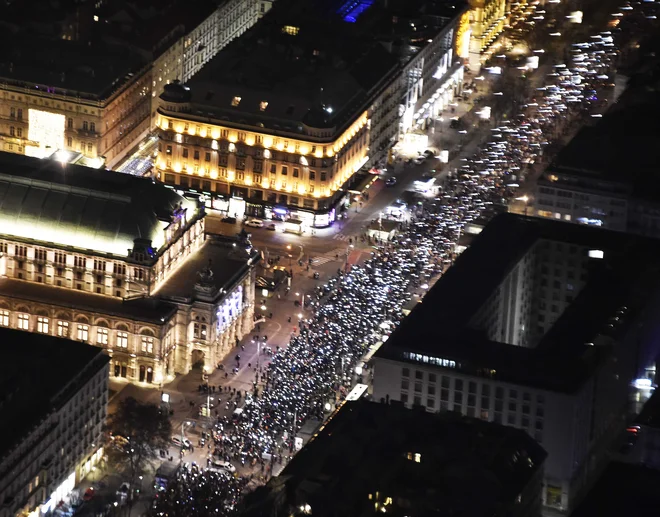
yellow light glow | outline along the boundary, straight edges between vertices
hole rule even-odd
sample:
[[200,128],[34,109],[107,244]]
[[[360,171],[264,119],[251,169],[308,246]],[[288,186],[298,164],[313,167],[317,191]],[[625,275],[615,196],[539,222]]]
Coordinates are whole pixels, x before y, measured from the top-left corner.
[[246,145],[251,146],[253,146],[255,143],[255,139],[254,135],[251,135],[251,134],[247,136],[245,141]]
[[211,135],[212,139],[216,140],[219,139],[220,135],[220,129],[216,127],[214,127],[213,129],[212,127]]
[[27,145],[25,149],[25,155],[41,158],[49,156],[56,151],[64,148],[65,116],[59,114],[33,109],[29,109],[28,115],[29,119],[28,138],[30,141],[37,142],[38,146]]
[[206,128],[202,128],[200,132],[200,136],[204,138],[206,138],[208,136],[208,132]]
[[186,172],[188,173],[192,173],[193,169],[193,168],[190,164],[186,164],[185,167]]
[[199,170],[199,174],[200,176],[204,176],[206,173],[206,171],[205,167],[200,167]]
[[229,134],[228,141],[232,143],[236,143],[238,139],[237,136],[236,132],[233,132],[233,131]]
[[184,132],[184,124],[180,122],[179,122],[175,124],[174,129],[175,127],[175,132],[180,134]]
[[284,145],[283,142],[278,142],[277,146],[275,147],[280,151],[282,151],[284,149]]
[[306,155],[309,153],[310,149],[308,146],[303,144],[304,145],[300,145],[300,154],[302,155]]
[[330,157],[334,156],[334,150],[332,148],[328,147],[327,152],[327,156]]
[[210,173],[210,177],[213,179],[217,179],[218,177],[218,170],[216,169],[212,169]]
[[191,125],[188,130],[188,134],[191,135],[195,135],[195,130]]
[[264,188],[265,189],[269,187],[269,182],[265,179],[263,179],[261,183],[262,188]]
[[263,145],[265,148],[269,148],[272,147],[273,143],[273,138],[270,136],[264,136],[263,141]]
[[253,183],[252,179],[249,177],[245,179],[245,184],[249,186],[251,186]]
[[318,158],[322,158],[323,155],[321,150],[317,150],[314,155]]
[[173,165],[173,170],[178,173],[182,172],[182,166],[180,162],[178,162]]
[[289,193],[293,191],[293,189],[292,185],[288,185],[286,188],[286,191],[289,192]]
[[306,190],[304,186],[302,186],[298,188],[298,194],[303,195],[305,194]]
[[235,171],[231,170],[229,170],[227,174],[227,177],[228,181],[234,181],[235,177]]

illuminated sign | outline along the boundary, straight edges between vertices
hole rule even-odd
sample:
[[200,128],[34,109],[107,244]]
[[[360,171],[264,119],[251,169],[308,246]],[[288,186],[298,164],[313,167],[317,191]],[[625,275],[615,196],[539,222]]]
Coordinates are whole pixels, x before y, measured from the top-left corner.
[[51,155],[56,151],[64,148],[65,120],[65,116],[49,112],[33,109],[29,109],[29,120],[28,139],[39,144],[35,146],[30,145],[26,146],[25,154],[33,157],[44,158]]

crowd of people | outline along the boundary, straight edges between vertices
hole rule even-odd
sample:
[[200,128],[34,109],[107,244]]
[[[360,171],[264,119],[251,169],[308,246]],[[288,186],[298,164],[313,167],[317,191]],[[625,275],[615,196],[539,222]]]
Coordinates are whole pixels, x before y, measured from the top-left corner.
[[[454,260],[455,246],[466,224],[496,211],[516,195],[518,185],[528,169],[539,159],[547,145],[573,119],[590,115],[610,79],[612,59],[615,53],[612,35],[605,31],[584,44],[573,45],[571,64],[556,64],[545,85],[538,89],[520,113],[492,131],[492,138],[471,159],[464,159],[455,172],[450,174],[438,197],[426,200],[400,234],[392,241],[375,247],[370,260],[347,271],[341,271],[324,286],[319,288],[310,302],[313,316],[300,321],[287,347],[277,350],[268,366],[259,370],[261,383],[242,398],[243,406],[230,417],[224,417],[216,430],[216,455],[230,462],[259,465],[265,476],[295,450],[296,436],[309,419],[323,419],[328,409],[332,409],[350,385],[356,366],[369,348],[384,339],[402,317],[402,307]],[[180,501],[194,515],[204,505],[221,513],[233,508],[244,480],[199,469],[185,469],[175,485],[156,502],[157,509]]]

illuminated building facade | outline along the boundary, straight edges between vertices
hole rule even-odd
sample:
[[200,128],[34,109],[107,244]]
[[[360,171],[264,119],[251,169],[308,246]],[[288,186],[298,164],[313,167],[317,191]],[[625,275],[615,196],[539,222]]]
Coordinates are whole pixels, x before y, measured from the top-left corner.
[[606,458],[608,447],[619,435],[628,410],[630,382],[646,373],[646,367],[654,365],[659,352],[657,343],[659,303],[657,259],[660,244],[653,239],[554,221],[504,214],[491,221],[375,354],[373,395],[376,400],[399,401],[408,407],[423,406],[429,411],[452,411],[524,430],[548,451],[543,482],[543,501],[547,515],[569,513]]
[[[44,158],[61,149],[67,162],[79,158],[81,163],[95,167],[115,165],[153,129],[158,96],[167,82],[190,78],[221,48],[256,22],[270,8],[270,0],[228,0],[219,4],[213,0],[197,1],[193,9],[185,0],[154,1],[150,7],[147,2],[111,2],[100,0],[83,5],[53,7],[45,5],[40,15],[54,23],[48,25],[55,33],[40,26],[27,28],[23,20],[32,19],[28,4],[0,7],[0,19],[11,27],[0,39],[0,43],[11,52],[12,58],[0,65],[0,150]],[[65,21],[55,23],[67,9]]]
[[[160,140],[156,167],[158,179],[166,184],[207,194],[216,208],[241,216],[296,218],[308,226],[324,227],[332,222],[346,194],[342,188],[369,159],[369,133],[368,110],[376,96],[386,85],[382,81],[398,64],[377,42],[359,40],[348,28],[344,34],[336,30],[341,21],[320,21],[317,14],[276,4],[257,26],[224,49],[186,85],[172,84],[165,89],[157,115]],[[300,56],[278,50],[300,48]],[[344,44],[341,38],[356,42],[354,48]],[[337,68],[336,60],[345,61],[348,66]],[[311,76],[305,63],[316,66]],[[319,88],[306,86],[313,83],[322,84]]]
[[507,12],[508,4],[507,0],[469,0],[470,9],[469,14],[469,25],[471,34],[469,51],[470,63],[476,71],[479,69],[482,54],[494,43],[497,37],[504,29],[507,23]]
[[[157,178],[165,184],[204,193],[216,208],[238,216],[294,218],[310,226],[323,227],[333,222],[345,199],[355,171],[382,158],[400,135],[424,119],[424,115],[447,105],[462,83],[462,66],[454,57],[455,27],[466,6],[437,6],[442,12],[426,14],[428,5],[365,6],[358,16],[329,16],[325,4],[313,7],[294,0],[277,3],[258,25],[219,53],[201,72],[185,85],[173,84],[161,97],[157,120],[161,142],[156,163]],[[425,30],[403,50],[394,44],[394,37],[409,37],[409,24],[392,22],[401,9],[401,18],[417,22]],[[383,38],[391,44],[379,43]]]
[[[68,495],[74,488],[102,459],[103,451],[101,444],[107,409],[108,385],[108,358],[100,349],[70,340],[0,328],[0,339],[3,343],[2,392],[0,396],[0,420],[3,424],[0,436],[0,517],[38,517],[52,510],[62,502],[69,503]],[[29,365],[30,376],[16,365]]]
[[[161,384],[175,374],[188,372],[194,363],[214,364],[224,356],[230,344],[251,330],[254,292],[254,258],[249,254],[228,260],[231,250],[205,243],[203,210],[166,187],[132,176],[0,153],[0,163],[6,172],[0,174],[0,326],[75,339],[105,348],[112,358],[111,373],[115,377],[148,384]],[[193,291],[198,282],[197,272],[206,267],[210,258],[218,269],[206,293]],[[217,321],[220,306],[224,321]]]

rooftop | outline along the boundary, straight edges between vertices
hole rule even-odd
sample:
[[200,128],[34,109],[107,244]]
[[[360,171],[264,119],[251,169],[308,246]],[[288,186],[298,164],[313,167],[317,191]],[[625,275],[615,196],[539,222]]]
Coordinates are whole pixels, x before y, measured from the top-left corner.
[[270,11],[250,30],[225,48],[189,81],[193,115],[266,128],[275,132],[304,133],[304,126],[339,131],[351,121],[357,112],[366,108],[370,99],[395,76],[400,66],[413,56],[454,17],[462,13],[466,4],[460,0],[405,1],[393,0],[386,2],[331,0],[311,3],[303,0],[278,0]]
[[212,117],[249,125],[255,125],[286,132],[303,133],[303,124],[318,129],[340,127],[349,122],[360,109],[366,109],[366,103],[373,89],[385,78],[397,71],[397,62],[383,47],[371,38],[364,38],[352,24],[345,24],[338,15],[321,8],[315,4],[299,0],[278,0],[270,11],[247,33],[236,39],[214,57],[188,84],[192,93],[193,114]]
[[108,98],[143,68],[148,63],[124,46],[114,45],[95,40],[89,44],[47,36],[26,30],[15,33],[3,29],[0,33],[0,45],[4,50],[0,55],[0,82],[33,84],[35,92],[42,91],[44,95],[55,93],[70,96],[73,101],[79,96],[85,99],[101,101]]
[[[496,370],[495,378],[557,391],[571,392],[581,385],[608,350],[604,347],[589,346],[600,335],[617,335],[637,312],[643,308],[660,278],[655,258],[660,250],[660,242],[632,235],[551,220],[505,214],[495,217],[474,240],[472,244],[403,321],[377,353],[377,357],[402,360],[404,351],[455,361],[465,371]],[[493,294],[506,276],[535,243],[548,240],[604,251],[603,259],[589,259],[587,282],[582,290],[555,323],[541,338],[534,349],[490,340],[480,331],[470,327],[471,319]],[[627,315],[616,325],[611,325],[611,320],[624,305]]]
[[[596,123],[583,127],[577,134],[559,153],[548,169],[548,174],[559,174],[559,182],[572,180],[573,184],[588,182],[588,188],[594,188],[594,182],[601,182],[601,189],[626,194],[632,189],[632,196],[647,199],[660,200],[660,175],[658,171],[655,149],[660,138],[660,125],[655,123],[660,117],[660,92],[657,88],[660,78],[641,80],[632,78],[628,88],[614,105]],[[656,85],[650,88],[649,82]],[[655,74],[660,76],[660,70]]]
[[[360,400],[346,403],[292,460],[281,474],[246,500],[246,515],[289,515],[288,510],[307,504],[311,506],[313,515],[322,516],[375,514],[374,504],[388,505],[387,512],[396,515],[463,515],[475,517],[496,515],[514,502],[542,466],[546,456],[545,451],[522,431],[450,413],[435,414],[424,411],[406,409],[401,405],[386,405]],[[479,497],[474,497],[474,486],[479,486]]]
[[572,513],[570,517],[619,517],[623,515],[635,515],[636,510],[642,513],[655,513],[660,506],[660,492],[657,488],[660,484],[660,472],[647,467],[616,462],[612,462],[605,470],[599,479],[584,499]]
[[150,180],[120,173],[28,157],[12,153],[0,152],[0,237],[9,236],[21,239],[33,239],[46,243],[126,257],[133,248],[135,239],[146,239],[157,254],[165,243],[165,228],[172,220],[175,211],[181,207],[186,208],[188,221],[196,216],[198,209],[195,203],[182,197],[172,190]]
[[[257,253],[253,249],[249,254],[240,249],[235,240],[225,239],[219,236],[209,236],[203,245],[196,251],[177,269],[157,292],[156,295],[162,298],[175,300],[188,299],[193,299],[200,296],[194,286],[201,281],[219,296],[230,290],[232,285],[243,277],[257,259]],[[200,276],[209,270],[213,273],[204,279]]]
[[29,282],[7,278],[0,278],[0,295],[15,297],[20,300],[46,304],[61,308],[64,311],[71,309],[88,310],[108,315],[112,315],[130,320],[136,320],[150,322],[160,325],[171,318],[176,313],[176,306],[155,298],[144,299],[140,298],[124,301],[120,299],[97,294],[63,288],[37,283]]
[[[20,442],[27,437],[32,428],[61,403],[65,401],[56,399],[75,378],[82,374],[87,377],[97,372],[109,359],[100,348],[73,341],[36,333],[32,333],[0,327],[0,340],[3,344],[3,360],[0,364],[0,420],[6,424],[0,427],[0,459]],[[29,375],[25,374],[29,367]]]
[[222,1],[210,0],[115,0],[106,3],[96,12],[103,26],[104,34],[113,39],[152,53],[155,57],[173,43],[173,39],[181,37],[195,28],[211,15]]

